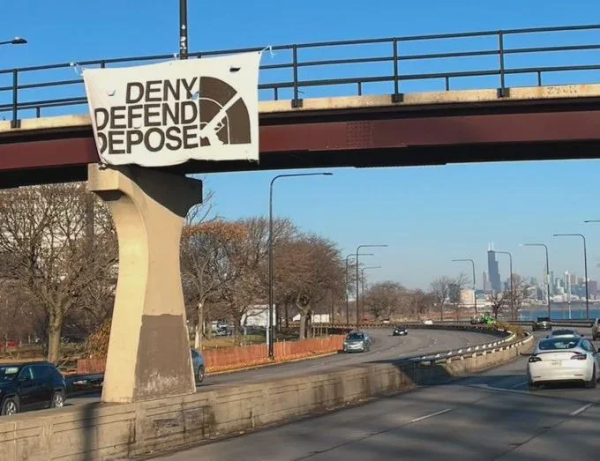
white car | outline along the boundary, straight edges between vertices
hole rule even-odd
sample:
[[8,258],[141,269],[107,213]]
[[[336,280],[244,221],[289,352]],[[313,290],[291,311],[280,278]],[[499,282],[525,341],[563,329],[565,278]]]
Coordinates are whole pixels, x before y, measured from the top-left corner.
[[593,345],[588,339],[576,336],[560,336],[541,340],[528,361],[527,368],[528,381],[531,389],[535,389],[542,383],[561,381],[583,381],[588,388],[595,388],[600,376],[600,357]]
[[433,325],[433,321],[431,319],[427,319],[423,321],[423,324],[426,325]]

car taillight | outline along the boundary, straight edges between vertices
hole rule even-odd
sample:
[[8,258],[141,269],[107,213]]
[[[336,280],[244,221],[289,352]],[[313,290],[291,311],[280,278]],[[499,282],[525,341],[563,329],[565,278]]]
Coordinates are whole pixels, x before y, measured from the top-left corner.
[[574,354],[576,355],[571,356],[571,359],[576,360],[585,360],[587,359],[587,355],[586,354],[578,353]]
[[528,361],[531,363],[543,361],[542,360],[540,357],[534,355],[530,357]]

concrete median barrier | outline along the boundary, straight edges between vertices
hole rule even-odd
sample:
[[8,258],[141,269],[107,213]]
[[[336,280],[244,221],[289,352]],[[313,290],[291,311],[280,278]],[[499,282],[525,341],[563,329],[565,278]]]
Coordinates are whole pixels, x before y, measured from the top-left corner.
[[533,347],[533,337],[529,336],[524,340],[498,343],[495,347],[443,357],[441,352],[437,358],[374,362],[337,368],[332,371],[242,385],[217,387],[194,394],[129,404],[91,404],[51,411],[19,415],[0,419],[0,461],[43,460],[116,460],[174,449],[191,444],[238,434],[355,404],[374,398],[407,390],[423,384],[437,384],[454,378],[476,373],[507,362]]

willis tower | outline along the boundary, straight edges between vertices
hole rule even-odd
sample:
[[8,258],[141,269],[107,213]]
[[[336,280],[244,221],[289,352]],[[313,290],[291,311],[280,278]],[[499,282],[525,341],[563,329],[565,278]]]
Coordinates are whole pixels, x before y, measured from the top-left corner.
[[489,278],[491,286],[492,291],[498,293],[502,291],[501,286],[501,282],[498,264],[496,260],[496,254],[493,248],[493,244],[490,244],[488,251],[488,268]]

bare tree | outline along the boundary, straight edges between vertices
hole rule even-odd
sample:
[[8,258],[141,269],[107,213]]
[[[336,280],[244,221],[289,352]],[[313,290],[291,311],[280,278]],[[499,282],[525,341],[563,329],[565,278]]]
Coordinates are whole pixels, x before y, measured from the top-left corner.
[[246,229],[241,224],[216,220],[209,222],[185,226],[183,230],[181,246],[181,262],[183,283],[187,302],[195,308],[193,317],[195,330],[195,347],[201,350],[202,331],[205,318],[210,323],[210,312],[206,305],[210,296],[217,298],[219,291],[234,273],[228,273],[230,260],[233,251],[238,248],[241,241],[246,235]]
[[504,310],[507,305],[508,300],[510,296],[510,292],[493,292],[491,296],[491,304],[492,314],[494,315],[494,319],[497,320],[499,315]]
[[512,290],[509,288],[506,293],[507,303],[510,309],[510,316],[511,320],[518,320],[519,314],[522,308],[523,300],[526,298],[529,287],[523,278],[517,274],[512,274]]
[[391,318],[395,312],[402,310],[403,305],[406,299],[407,290],[398,283],[391,281],[384,281],[371,286],[365,295],[364,304],[376,320],[379,320],[382,314],[387,318]]
[[277,275],[277,300],[284,303],[293,302],[300,314],[300,338],[306,338],[308,330],[308,321],[315,310],[319,305],[327,300],[331,301],[331,295],[342,298],[344,286],[344,271],[339,252],[334,243],[321,237],[313,235],[304,235],[293,239],[289,239],[280,245],[276,259]]
[[[1,191],[0,196],[0,251],[10,262],[8,276],[26,290],[47,315],[47,340],[48,360],[55,363],[59,359],[61,331],[67,315],[94,280],[110,278],[117,260],[117,249],[116,238],[108,212],[101,202],[87,192],[83,184],[69,184],[65,185],[39,186]],[[90,226],[89,203],[95,203],[93,217],[95,222]],[[90,236],[90,229],[94,229],[94,234]]]

